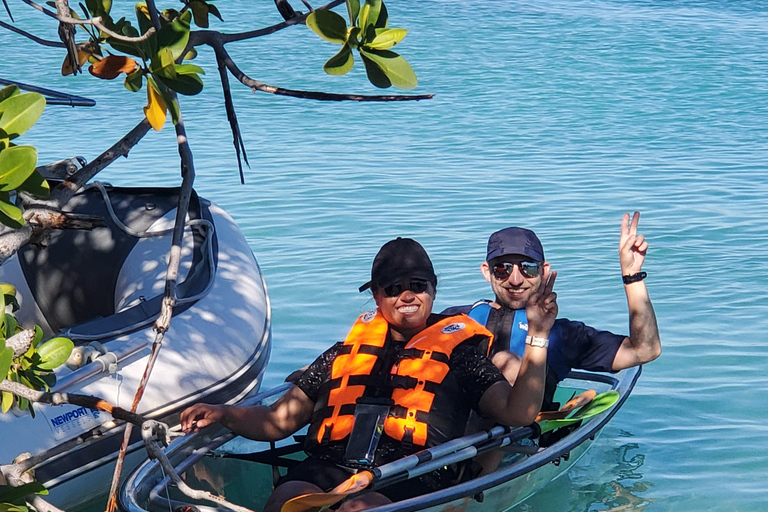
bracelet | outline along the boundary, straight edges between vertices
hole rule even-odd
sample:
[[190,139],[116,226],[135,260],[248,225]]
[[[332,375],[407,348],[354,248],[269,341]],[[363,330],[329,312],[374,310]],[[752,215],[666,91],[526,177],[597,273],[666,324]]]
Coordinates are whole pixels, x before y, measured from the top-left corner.
[[525,337],[525,343],[532,346],[536,347],[547,348],[549,344],[549,338],[545,338],[530,336]]
[[647,277],[647,273],[643,271],[632,275],[623,275],[622,278],[624,284],[629,284],[643,280]]

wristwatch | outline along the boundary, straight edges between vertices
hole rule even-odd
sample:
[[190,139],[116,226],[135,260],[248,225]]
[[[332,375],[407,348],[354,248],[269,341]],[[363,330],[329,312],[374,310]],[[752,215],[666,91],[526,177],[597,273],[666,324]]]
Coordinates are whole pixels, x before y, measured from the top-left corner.
[[643,271],[630,275],[623,275],[622,278],[624,284],[630,284],[636,282],[641,281],[647,277],[647,273]]
[[545,338],[530,336],[525,337],[525,343],[532,346],[536,347],[547,348],[549,344],[549,338]]

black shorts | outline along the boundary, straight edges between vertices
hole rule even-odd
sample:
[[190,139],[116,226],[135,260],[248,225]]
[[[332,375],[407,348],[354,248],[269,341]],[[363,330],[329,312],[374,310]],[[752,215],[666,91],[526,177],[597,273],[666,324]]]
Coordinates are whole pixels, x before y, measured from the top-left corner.
[[[329,492],[335,487],[352,476],[357,471],[323,459],[309,457],[289,470],[286,474],[278,480],[275,487],[290,481],[302,481],[316,485],[325,492]],[[375,491],[385,496],[394,502],[400,501],[434,491],[443,487],[440,476],[436,474],[430,474],[404,481]]]

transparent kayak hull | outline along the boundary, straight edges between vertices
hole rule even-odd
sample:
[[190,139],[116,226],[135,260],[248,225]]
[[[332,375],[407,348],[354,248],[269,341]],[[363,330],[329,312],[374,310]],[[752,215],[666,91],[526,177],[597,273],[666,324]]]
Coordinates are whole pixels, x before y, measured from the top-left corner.
[[[614,375],[574,372],[560,386],[556,399],[568,399],[576,393],[589,389],[601,392],[615,389],[620,395],[619,401],[610,409],[585,421],[564,438],[545,448],[509,451],[497,469],[491,473],[442,490],[372,509],[381,512],[431,511],[435,512],[482,511],[504,511],[518,504],[567,471],[588,449],[601,430],[620,408],[629,395],[642,370],[638,367]],[[209,491],[226,496],[227,500],[252,510],[261,510],[272,488],[272,483],[281,457],[295,457],[282,453],[287,449],[279,444],[271,449],[268,444],[246,441],[219,427],[213,427],[174,442],[166,450],[168,458],[190,487]],[[131,474],[121,489],[120,505],[127,512],[162,512],[182,505],[193,504],[203,512],[226,511],[210,503],[190,501],[167,481],[157,461],[147,461]],[[262,393],[246,403],[270,403],[286,389],[286,385]],[[230,453],[258,451],[255,461],[228,457]]]

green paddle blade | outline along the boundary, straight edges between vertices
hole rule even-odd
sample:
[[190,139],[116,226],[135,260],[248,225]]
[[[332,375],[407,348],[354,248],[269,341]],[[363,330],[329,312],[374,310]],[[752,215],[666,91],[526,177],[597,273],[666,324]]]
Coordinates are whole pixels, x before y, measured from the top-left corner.
[[597,415],[605,411],[614,405],[618,400],[620,396],[618,392],[612,390],[596,396],[592,401],[575,412],[573,416],[564,419],[544,420],[539,423],[542,433],[548,432],[564,426],[570,425],[577,422]]

